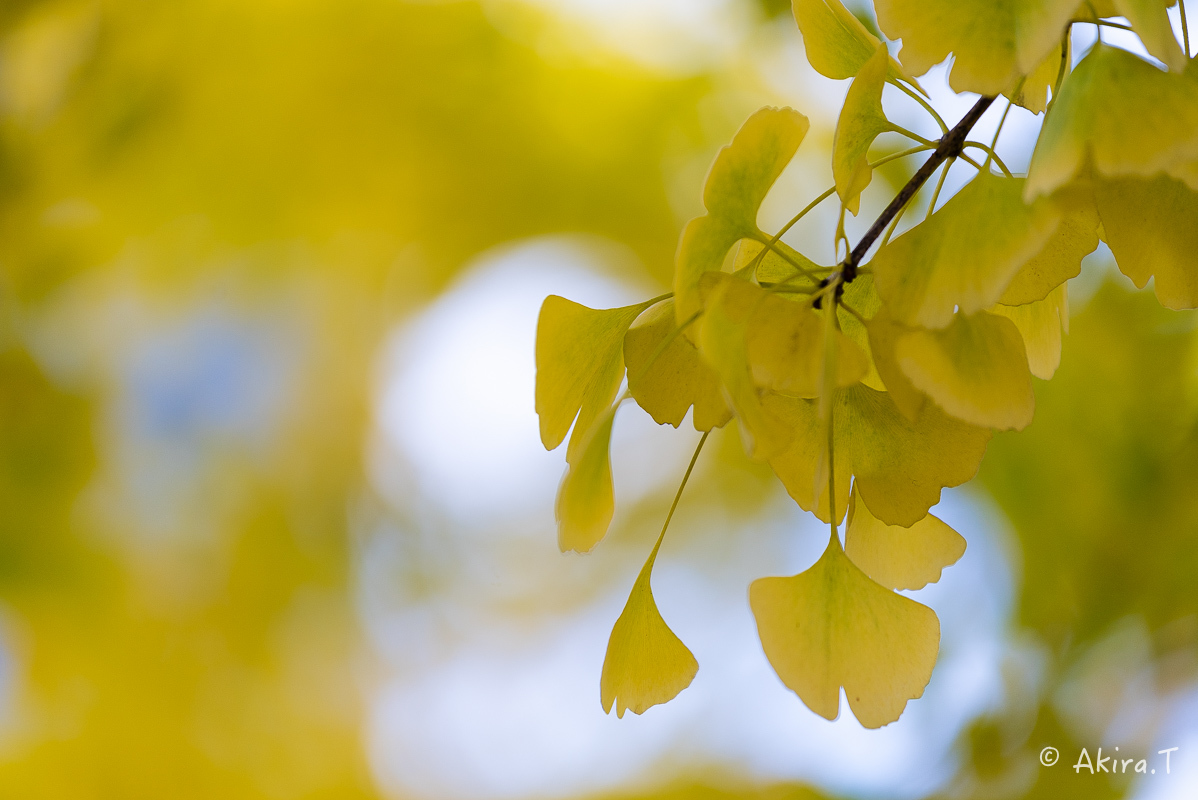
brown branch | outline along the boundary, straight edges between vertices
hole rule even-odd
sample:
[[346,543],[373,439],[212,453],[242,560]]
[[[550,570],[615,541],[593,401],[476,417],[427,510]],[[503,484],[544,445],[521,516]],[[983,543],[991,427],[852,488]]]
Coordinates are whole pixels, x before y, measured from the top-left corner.
[[870,248],[886,227],[946,159],[958,156],[971,129],[994,101],[995,97],[981,97],[964,117],[940,139],[931,156],[916,172],[875,221],[853,249],[841,268],[842,283],[849,283],[856,277],[859,265]]

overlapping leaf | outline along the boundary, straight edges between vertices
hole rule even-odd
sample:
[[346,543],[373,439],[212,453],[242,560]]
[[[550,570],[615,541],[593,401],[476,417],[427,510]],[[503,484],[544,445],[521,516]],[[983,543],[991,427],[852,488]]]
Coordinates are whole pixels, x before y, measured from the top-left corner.
[[830,720],[839,715],[839,691],[844,687],[849,706],[860,723],[867,728],[878,728],[898,719],[909,700],[920,697],[928,682],[938,653],[940,629],[936,615],[929,608],[877,584],[852,563],[834,536],[820,559],[808,570],[796,576],[760,578],[751,584],[749,596],[764,651],[779,677],[812,711]]
[[559,488],[555,506],[558,529],[558,543],[561,551],[589,552],[605,536],[614,513],[614,499],[612,475],[610,463],[610,441],[616,408],[611,407],[601,415],[589,432],[582,439],[582,444],[567,456],[568,468]]
[[1061,361],[1062,332],[1068,330],[1068,314],[1067,285],[1062,283],[1050,292],[1046,298],[1031,303],[1014,306],[996,305],[990,311],[1010,319],[1015,325],[1024,342],[1031,374],[1046,381],[1052,377]]
[[854,490],[851,494],[845,538],[845,553],[868,577],[882,586],[891,589],[917,590],[940,579],[943,569],[955,563],[966,551],[966,541],[957,532],[931,513],[908,527],[888,525],[875,517]]
[[889,57],[885,46],[879,46],[876,52],[864,65],[851,84],[847,94],[836,126],[833,145],[832,164],[837,193],[847,209],[856,216],[859,209],[861,192],[871,183],[872,173],[867,156],[869,148],[876,137],[892,127],[886,118],[881,105],[882,91],[885,83]]
[[1022,200],[1024,179],[1003,177],[985,172],[979,174],[930,218],[888,243],[871,261],[878,290],[894,320],[909,325],[940,329],[951,322],[955,309],[972,314],[996,303],[1020,268],[1043,248],[1059,224],[1060,214],[1052,205],[1042,201],[1027,206]]
[[[858,74],[865,63],[875,54],[881,42],[838,0],[793,0],[793,9],[797,24],[802,33],[808,59],[814,69],[826,77],[836,80],[851,78]],[[903,75],[901,65],[889,58],[888,72],[896,79]]]
[[675,271],[676,317],[680,325],[702,308],[698,285],[704,272],[720,269],[729,250],[740,238],[765,238],[756,225],[757,212],[769,189],[796,152],[809,127],[808,118],[789,108],[764,107],[749,117],[728,146],[724,147],[717,156],[708,175],[704,191],[705,215],[691,220],[684,230],[676,259]]
[[1091,202],[1075,203],[1063,213],[1060,224],[1039,253],[1023,264],[1010,282],[999,300],[1002,304],[1016,306],[1041,300],[1067,280],[1080,274],[1082,259],[1097,248],[1099,219]]
[[1166,9],[1176,3],[1165,0],[1114,0],[1114,5],[1118,15],[1126,18],[1139,36],[1148,52],[1159,59],[1175,72],[1184,72],[1189,60],[1176,40]]

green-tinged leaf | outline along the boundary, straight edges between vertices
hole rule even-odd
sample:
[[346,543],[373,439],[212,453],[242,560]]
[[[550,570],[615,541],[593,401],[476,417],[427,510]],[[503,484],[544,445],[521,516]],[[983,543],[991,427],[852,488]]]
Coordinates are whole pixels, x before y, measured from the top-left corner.
[[[815,282],[802,272],[795,264],[813,275],[819,270],[826,270],[782,241],[775,242],[767,248],[765,243],[750,239],[743,239],[739,244],[734,257],[733,272],[741,273],[756,261],[757,265],[753,273],[740,275],[750,280],[754,278],[762,285],[785,283],[798,288],[815,286]],[[757,258],[764,248],[765,254]]]
[[1019,269],[998,301],[1005,305],[1020,305],[1044,299],[1052,290],[1080,273],[1082,259],[1096,249],[1099,240],[1097,232],[1099,221],[1092,202],[1073,206],[1063,213],[1060,224],[1041,250]]
[[651,572],[658,550],[656,546],[637,578],[625,607],[614,626],[609,640],[601,675],[601,703],[605,713],[610,713],[614,704],[617,716],[622,718],[625,709],[639,715],[654,705],[667,702],[689,686],[698,670],[698,665],[693,655],[666,624],[662,618],[654,600],[650,584]]
[[845,540],[845,551],[850,560],[875,582],[889,589],[917,590],[940,579],[943,569],[957,562],[966,550],[966,542],[957,532],[931,513],[908,527],[888,525],[875,517],[854,490],[851,496]]
[[968,314],[985,309],[997,302],[1019,268],[1043,248],[1059,224],[1060,212],[1043,200],[1028,206],[1022,199],[1024,179],[1005,177],[982,172],[928,219],[885,245],[871,261],[878,290],[893,319],[906,325],[939,328],[949,325],[957,308]]
[[1189,60],[1176,39],[1166,9],[1176,3],[1163,0],[1114,0],[1114,4],[1119,16],[1125,17],[1139,36],[1148,52],[1166,64],[1173,72],[1184,72]]
[[938,331],[914,330],[901,335],[895,343],[896,360],[913,385],[924,392],[952,416],[971,424],[1003,430],[1024,428],[1031,422],[1034,411],[1034,398],[1026,353],[1021,335],[1011,320],[992,314],[980,313],[973,315],[958,314],[947,328]]
[[758,578],[750,587],[750,601],[765,654],[781,679],[812,711],[830,720],[839,715],[839,690],[844,687],[850,709],[865,728],[878,728],[898,719],[908,700],[920,697],[931,676],[938,652],[940,628],[936,615],[929,608],[875,583],[850,561],[834,538],[817,563],[799,576]]
[[927,396],[913,385],[898,365],[895,354],[895,344],[899,337],[911,329],[893,322],[886,307],[882,307],[869,322],[867,328],[873,361],[884,388],[889,394],[894,403],[909,420],[914,421],[919,418],[926,404]]
[[677,333],[672,299],[658,305],[643,314],[629,330],[624,340],[624,358],[627,365],[630,392],[635,401],[660,424],[680,425],[690,407],[694,407],[692,422],[697,430],[705,431],[724,425],[731,417],[731,412],[723,398],[718,379],[686,337]]
[[713,273],[705,279],[704,290],[707,299],[705,312],[700,322],[699,348],[703,357],[720,379],[726,399],[733,409],[739,422],[747,451],[753,458],[764,459],[788,447],[792,433],[783,422],[763,407],[758,390],[753,381],[747,341],[750,319],[762,290],[754,285],[726,274]]
[[881,307],[881,300],[877,292],[872,274],[868,273],[863,274],[859,273],[853,281],[845,286],[841,301],[838,305],[838,319],[841,329],[857,346],[866,356],[867,367],[865,375],[860,379],[862,383],[871,388],[880,391],[885,389],[873,359],[866,325],[858,319],[857,314],[868,321],[876,315]]
[[1046,380],[1052,377],[1060,363],[1063,331],[1067,331],[1068,321],[1067,285],[1062,283],[1041,300],[1016,306],[997,305],[992,308],[992,312],[1006,317],[1012,321],[1021,334],[1027,354],[1029,370],[1034,376]]
[[1030,199],[1054,191],[1073,181],[1088,160],[1098,177],[1148,176],[1198,159],[1198,82],[1189,77],[1162,71],[1129,52],[1099,43],[1087,55],[1065,81],[1051,114],[1047,116],[1030,163],[1025,194]]
[[555,509],[558,526],[558,543],[561,551],[589,552],[605,536],[614,513],[614,500],[610,459],[610,441],[615,412],[614,405],[601,415],[574,455],[568,457],[568,470],[559,488]]
[[[853,475],[858,491],[876,514],[887,523],[908,526],[925,516],[929,508],[939,502],[941,489],[965,483],[976,473],[991,432],[953,419],[930,403],[914,422],[901,413],[889,394],[858,385],[839,391],[833,412],[836,485],[838,489],[836,519],[842,520],[847,506],[849,479]],[[820,422],[817,402],[768,394],[764,400],[767,410],[784,421],[794,431],[791,447],[770,459],[770,464],[795,502],[824,521],[829,521],[826,474],[818,477],[819,454],[827,448],[826,430]]]
[[[840,80],[854,77],[878,49],[880,42],[839,0],[793,0],[793,10],[796,21],[802,34],[808,60],[816,71],[828,78]],[[901,65],[889,58],[889,74],[896,79],[903,76]]]
[[869,148],[877,136],[891,128],[883,111],[881,101],[889,60],[888,53],[884,45],[880,45],[874,55],[868,60],[854,79],[847,93],[835,130],[832,157],[832,167],[838,195],[845,206],[854,216],[858,213],[861,193],[871,183],[872,173],[867,156]]
[[1095,200],[1105,233],[1105,238],[1122,272],[1141,288],[1153,277],[1155,294],[1162,305],[1174,310],[1198,307],[1198,194],[1179,181],[1163,176],[1149,179],[1094,180]]
[[890,39],[903,39],[901,55],[904,64],[912,74],[920,75],[953,53],[954,59],[949,81],[955,92],[969,91],[994,96],[1012,88],[1020,76],[1033,73],[1052,47],[1058,44],[1069,20],[1077,8],[1079,0],[875,0],[880,27]]
[[756,225],[757,212],[770,188],[794,155],[809,127],[808,119],[793,109],[764,107],[748,118],[731,142],[718,153],[706,180],[703,199],[708,215],[693,220],[685,227],[679,246],[675,271],[676,316],[679,325],[702,307],[697,285],[704,272],[720,269],[731,246],[743,238],[765,238]]
[[541,440],[550,451],[560,445],[577,416],[578,421],[569,448],[572,457],[596,419],[611,405],[623,377],[624,367],[622,348],[624,335],[633,321],[645,309],[645,304],[602,310],[592,309],[552,294],[543,302],[538,321],[536,343],[536,374],[535,407],[539,417]]

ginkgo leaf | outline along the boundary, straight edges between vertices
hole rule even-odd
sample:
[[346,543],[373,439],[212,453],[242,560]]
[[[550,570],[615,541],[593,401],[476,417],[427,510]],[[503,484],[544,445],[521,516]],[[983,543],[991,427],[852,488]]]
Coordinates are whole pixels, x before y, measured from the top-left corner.
[[605,536],[614,513],[614,501],[610,455],[610,442],[615,410],[614,405],[601,415],[574,454],[567,457],[568,469],[559,488],[555,508],[558,530],[558,543],[561,551],[589,552]]
[[1175,72],[1183,72],[1189,60],[1176,39],[1166,9],[1176,3],[1162,0],[1114,0],[1114,5],[1119,16],[1125,17],[1139,36],[1148,52],[1159,59]]
[[940,519],[929,514],[908,527],[888,525],[875,517],[854,490],[851,496],[845,538],[845,553],[868,577],[887,589],[917,590],[940,579],[943,569],[957,562],[967,549],[964,538]]
[[605,713],[609,713],[615,704],[617,717],[622,718],[625,709],[640,714],[655,705],[667,702],[689,686],[698,671],[698,665],[693,655],[665,623],[654,600],[650,584],[651,572],[660,544],[660,539],[636,579],[628,600],[610,635],[601,675],[601,703]]
[[938,329],[950,323],[956,309],[970,314],[995,304],[1021,266],[1042,249],[1059,224],[1060,212],[1043,200],[1028,206],[1022,200],[1024,180],[981,172],[931,217],[885,245],[871,261],[878,290],[895,322]]
[[766,238],[757,227],[756,220],[758,210],[768,191],[796,152],[809,127],[808,119],[793,109],[764,107],[749,117],[728,145],[717,154],[707,178],[704,191],[705,216],[691,220],[684,230],[676,259],[674,284],[677,322],[682,324],[702,307],[697,284],[704,272],[720,269],[730,248],[741,238]]
[[[923,517],[939,500],[942,488],[959,485],[974,477],[991,435],[989,431],[952,418],[930,403],[914,422],[902,414],[888,392],[879,392],[859,384],[838,392],[833,417],[837,521],[842,520],[847,506],[849,479],[853,475],[856,487],[874,512],[887,523],[908,526]],[[817,476],[821,452],[827,452],[827,435],[818,414],[818,402],[769,394],[762,400],[768,411],[785,422],[792,431],[791,447],[771,458],[769,463],[793,499],[825,522],[829,521],[827,475]]]
[[739,422],[747,450],[753,458],[764,459],[788,446],[792,433],[783,422],[763,407],[758,390],[753,381],[747,342],[750,318],[756,306],[757,294],[762,289],[725,273],[712,273],[704,280],[705,311],[700,324],[699,348],[703,357],[720,379],[725,397],[733,409]]
[[1149,179],[1094,180],[1094,196],[1107,241],[1121,271],[1141,289],[1153,277],[1155,294],[1162,305],[1174,310],[1198,307],[1198,194],[1179,181],[1163,176]]
[[832,165],[837,192],[843,204],[854,216],[858,213],[861,193],[871,183],[872,171],[866,155],[876,136],[892,128],[882,109],[881,100],[889,61],[888,50],[881,44],[875,53],[864,65],[851,84],[838,119],[833,142]]
[[1001,430],[1011,429],[1020,430],[1031,422],[1034,411],[1034,398],[1026,352],[1020,332],[1009,319],[984,312],[973,315],[958,314],[947,328],[938,331],[912,330],[899,337],[895,344],[895,355],[899,366],[915,387],[921,390],[952,416],[969,423]]
[[878,391],[884,391],[885,387],[874,362],[866,324],[861,319],[868,321],[878,313],[881,307],[881,299],[877,292],[872,273],[859,273],[854,280],[846,285],[841,300],[838,304],[838,319],[842,331],[865,355],[867,366],[866,372],[860,379],[863,384]]
[[[802,34],[808,60],[815,70],[826,77],[837,80],[855,77],[878,49],[880,42],[839,0],[793,0],[793,10],[796,21]],[[888,57],[890,75],[896,79],[904,76],[900,65]]]
[[999,300],[1002,304],[1015,306],[1044,299],[1052,290],[1066,281],[1080,274],[1082,259],[1096,249],[1099,241],[1097,232],[1099,221],[1092,202],[1074,206],[1064,213],[1056,230],[1041,250],[1019,269]]
[[839,690],[844,687],[850,709],[865,728],[878,728],[898,719],[909,700],[920,697],[929,681],[939,650],[940,625],[933,610],[875,583],[850,561],[834,536],[822,556],[810,569],[792,577],[765,577],[751,583],[749,596],[764,651],[778,676],[812,711],[829,720],[839,715]]
[[928,397],[913,385],[898,365],[895,355],[895,342],[910,329],[893,321],[884,306],[869,321],[867,329],[874,365],[885,389],[901,412],[911,421],[918,419],[923,410]]
[[694,407],[692,422],[697,430],[705,431],[724,425],[731,417],[731,412],[723,398],[718,379],[686,337],[677,334],[672,300],[667,300],[644,313],[629,330],[624,339],[624,358],[627,365],[630,393],[639,406],[651,415],[658,424],[680,425],[690,407]]
[[1028,199],[1052,192],[1072,181],[1088,160],[1098,177],[1150,176],[1174,166],[1198,159],[1198,83],[1188,76],[1164,72],[1127,51],[1098,43],[1066,79],[1051,114],[1047,116],[1030,163],[1025,193]]
[[[1058,44],[1049,51],[1036,67],[1010,90],[1004,93],[1017,105],[1027,109],[1034,114],[1039,114],[1047,108],[1049,88],[1054,86],[1061,67],[1062,58],[1067,56],[1066,52],[1063,56],[1062,47]],[[1018,92],[1013,91],[1017,86]]]
[[787,283],[797,287],[809,287],[815,284],[802,270],[812,274],[825,269],[782,241],[775,242],[767,247],[765,243],[751,239],[742,239],[739,244],[733,259],[733,271],[738,273],[756,263],[755,272],[741,276],[750,279],[755,278],[762,285],[781,283]]
[[992,313],[1004,316],[1012,321],[1021,334],[1027,354],[1029,368],[1032,375],[1045,380],[1051,379],[1060,363],[1062,339],[1062,331],[1067,330],[1068,314],[1067,285],[1062,283],[1049,293],[1047,297],[1039,301],[1015,306],[997,305],[991,309]]
[[538,320],[536,340],[536,368],[535,408],[539,417],[541,440],[549,451],[559,446],[577,417],[578,421],[569,448],[569,454],[575,454],[594,422],[612,403],[624,373],[623,338],[630,325],[647,305],[641,304],[612,309],[593,309],[552,294],[543,303]]
[[875,0],[880,28],[892,39],[903,39],[901,58],[912,74],[920,75],[953,53],[954,59],[949,81],[956,92],[968,91],[994,96],[1010,89],[1021,76],[1032,73],[1052,47],[1058,44],[1068,22],[1077,8],[1079,0]]

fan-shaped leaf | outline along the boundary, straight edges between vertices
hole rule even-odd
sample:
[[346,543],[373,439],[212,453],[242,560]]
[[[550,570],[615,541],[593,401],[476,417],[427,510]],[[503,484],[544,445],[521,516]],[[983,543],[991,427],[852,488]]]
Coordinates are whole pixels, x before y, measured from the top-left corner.
[[938,518],[929,514],[908,527],[888,525],[875,517],[854,490],[851,496],[845,538],[845,554],[870,578],[884,587],[892,589],[917,590],[940,579],[943,569],[955,563],[966,551],[966,542],[957,532]]
[[1166,9],[1175,3],[1162,0],[1113,0],[1119,16],[1125,16],[1139,36],[1148,52],[1159,59],[1175,72],[1184,72],[1189,60],[1178,43],[1173,31]]
[[614,512],[614,500],[610,456],[610,440],[616,407],[611,407],[601,415],[574,454],[568,456],[568,469],[559,488],[555,509],[558,526],[558,543],[561,551],[589,552],[605,536]]
[[1091,203],[1077,204],[1064,213],[1056,230],[1041,250],[1021,267],[1003,293],[999,302],[1005,305],[1020,305],[1044,299],[1055,288],[1067,280],[1080,274],[1082,259],[1097,248],[1099,219]]
[[[875,53],[880,42],[839,0],[793,0],[793,12],[802,35],[808,60],[816,71],[828,78],[839,80],[854,77]],[[889,73],[896,79],[904,75],[900,64],[889,58]]]
[[1030,372],[1036,377],[1047,380],[1052,377],[1060,363],[1062,339],[1062,330],[1067,331],[1068,317],[1067,284],[1061,283],[1042,300],[1016,306],[997,305],[992,308],[992,312],[1006,317],[1013,322],[1021,334],[1027,354]]

